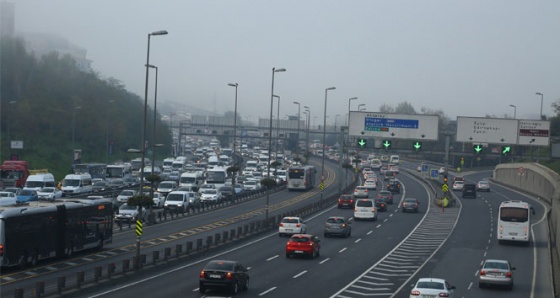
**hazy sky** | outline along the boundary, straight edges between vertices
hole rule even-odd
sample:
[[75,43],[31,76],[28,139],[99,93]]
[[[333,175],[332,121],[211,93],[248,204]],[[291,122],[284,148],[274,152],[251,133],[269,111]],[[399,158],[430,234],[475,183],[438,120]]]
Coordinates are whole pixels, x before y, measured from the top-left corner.
[[423,107],[442,110],[453,119],[457,116],[482,117],[489,114],[501,117],[514,114],[510,104],[516,105],[518,118],[538,117],[540,110],[540,97],[535,92],[544,93],[544,114],[554,115],[550,104],[560,98],[560,0],[521,1],[511,0],[417,1],[375,1],[285,0],[279,1],[257,0],[192,1],[184,0],[99,0],[91,1],[69,0],[16,0],[16,31],[54,33],[87,50],[93,68],[103,76],[120,79],[129,90],[143,97],[144,92],[147,33],[165,29],[170,35],[151,37],[150,63],[159,66],[158,101],[171,100],[221,113],[233,111],[235,90],[227,83],[238,83],[238,111],[244,119],[269,118],[272,68],[287,68],[286,72],[275,74],[275,93],[281,97],[280,116],[297,114],[296,101],[308,106],[319,123],[323,119],[325,88],[335,86],[337,90],[329,91],[327,108],[328,122],[333,123],[336,113],[340,124],[348,110],[348,98],[356,96],[358,100],[352,101],[352,110],[357,110],[358,104],[365,103],[368,111],[377,111],[384,102],[393,106],[407,100],[418,112]]

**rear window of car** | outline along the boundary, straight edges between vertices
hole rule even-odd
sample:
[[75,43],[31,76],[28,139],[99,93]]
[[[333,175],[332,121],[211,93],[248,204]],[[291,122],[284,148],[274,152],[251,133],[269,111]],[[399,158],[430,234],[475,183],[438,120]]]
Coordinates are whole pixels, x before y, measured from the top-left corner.
[[306,237],[298,236],[293,236],[291,239],[292,242],[296,242],[301,243],[310,241],[310,238]]
[[340,224],[344,223],[344,219],[340,218],[329,218],[328,220],[327,218],[327,223]]
[[475,189],[476,186],[473,184],[464,184],[464,186],[463,186],[465,190],[470,190]]
[[284,218],[282,221],[282,223],[299,223],[299,220],[296,218]]
[[232,262],[223,262],[215,261],[207,264],[205,268],[207,270],[221,270],[232,271],[234,267],[234,263]]
[[357,208],[358,207],[373,207],[373,202],[369,200],[361,200],[356,203]]
[[436,289],[443,290],[444,288],[444,284],[439,282],[418,282],[417,288],[432,289]]

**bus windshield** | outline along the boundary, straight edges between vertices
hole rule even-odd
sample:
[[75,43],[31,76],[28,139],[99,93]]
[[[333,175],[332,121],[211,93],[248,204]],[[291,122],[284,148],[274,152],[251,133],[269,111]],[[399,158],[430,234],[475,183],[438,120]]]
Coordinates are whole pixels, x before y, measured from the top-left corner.
[[305,170],[303,169],[290,169],[288,174],[290,179],[302,179],[304,178]]
[[528,214],[529,210],[524,208],[506,207],[502,207],[500,213],[500,219],[501,221],[512,222],[527,222],[528,220]]
[[207,183],[224,182],[226,178],[226,173],[224,172],[215,171],[210,171],[206,173],[207,177]]

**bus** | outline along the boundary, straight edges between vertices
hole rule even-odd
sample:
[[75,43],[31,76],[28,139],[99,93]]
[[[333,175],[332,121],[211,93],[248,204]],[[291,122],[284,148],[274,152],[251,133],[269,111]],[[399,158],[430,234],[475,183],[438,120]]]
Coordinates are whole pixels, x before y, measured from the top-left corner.
[[215,167],[206,171],[206,184],[214,184],[216,189],[217,189],[225,185],[228,177],[226,169],[222,167]]
[[316,171],[315,167],[311,166],[293,166],[288,169],[287,178],[287,190],[307,190],[313,188],[315,185],[315,177]]
[[502,202],[499,208],[497,226],[497,239],[500,244],[506,241],[524,242],[529,245],[530,239],[530,217],[532,212],[534,215],[534,210],[528,202],[510,200]]
[[90,174],[92,178],[100,178],[105,179],[106,171],[107,164],[101,163],[86,163],[84,164],[73,164],[72,166],[74,174]]
[[79,251],[92,248],[100,249],[107,243],[112,243],[113,223],[113,203],[109,200],[104,199],[100,200],[94,200],[90,203],[67,202],[39,207],[22,207],[8,208],[0,211],[0,267],[21,266],[19,267],[34,266],[41,260],[49,258],[59,258],[68,257]]
[[107,165],[106,170],[106,175],[105,180],[107,181],[111,181],[117,179],[124,179],[128,177],[131,177],[132,175],[131,165],[123,163],[124,164],[117,164]]

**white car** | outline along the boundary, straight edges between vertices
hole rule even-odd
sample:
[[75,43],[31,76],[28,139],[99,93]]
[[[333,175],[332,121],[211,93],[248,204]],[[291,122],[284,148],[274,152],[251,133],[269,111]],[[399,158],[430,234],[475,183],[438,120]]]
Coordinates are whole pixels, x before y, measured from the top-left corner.
[[58,199],[62,198],[62,191],[55,187],[45,187],[36,192],[39,198],[39,199],[43,199],[52,201]]
[[354,208],[354,218],[355,220],[364,219],[368,220],[367,219],[375,221],[377,220],[377,208],[376,208],[374,200],[368,199],[359,199],[358,201],[357,199]]
[[222,201],[222,197],[220,192],[216,189],[204,189],[200,195],[200,200],[201,202],[214,203],[219,203]]
[[301,217],[284,217],[279,225],[279,236],[281,237],[285,235],[298,234],[305,234],[307,231],[307,226],[304,221]]
[[15,206],[17,203],[17,198],[16,194],[12,192],[11,192],[4,191],[0,192],[0,206]]
[[377,186],[377,184],[375,180],[373,179],[369,179],[365,181],[363,186],[367,188],[368,189],[372,189],[376,190]]
[[[124,220],[131,221],[129,220],[134,220],[138,219],[138,206],[132,206],[125,203],[125,204],[121,205],[121,206],[118,213],[115,217],[115,220],[119,221]],[[146,210],[142,206],[142,219],[144,219],[146,215]]]
[[160,193],[158,192],[154,192],[153,195],[153,207],[159,208],[163,207],[164,200],[165,200],[164,196]]
[[411,290],[409,298],[428,297],[446,297],[453,298],[455,286],[453,286],[443,279],[437,278],[420,278],[415,285],[415,287]]
[[130,197],[132,197],[136,195],[136,191],[134,190],[130,190],[126,189],[128,190],[123,190],[117,197],[117,201],[120,203],[126,203]]
[[260,182],[253,180],[249,180],[244,183],[244,189],[247,190],[251,191],[252,190],[260,190],[261,188]]
[[455,181],[454,183],[453,181],[453,186],[452,186],[454,191],[458,191],[462,190],[464,185],[464,181]]

